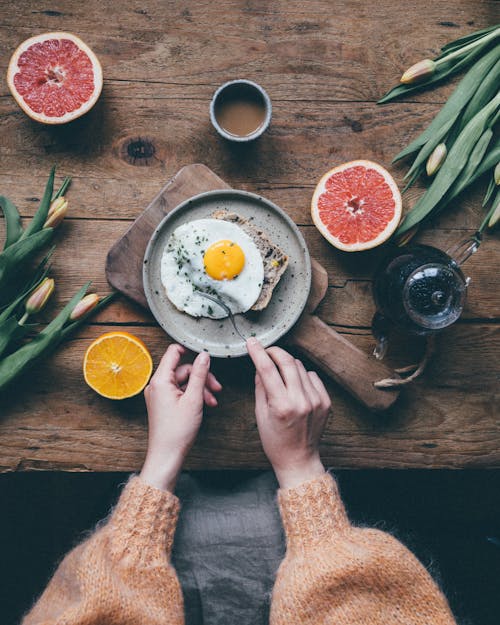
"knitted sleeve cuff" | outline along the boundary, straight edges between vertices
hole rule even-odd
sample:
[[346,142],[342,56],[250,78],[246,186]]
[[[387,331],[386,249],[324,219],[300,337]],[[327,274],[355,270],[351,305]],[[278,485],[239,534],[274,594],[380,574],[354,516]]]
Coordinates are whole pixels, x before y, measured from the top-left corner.
[[115,551],[125,552],[146,561],[152,558],[165,556],[170,557],[180,506],[178,498],[170,492],[163,491],[149,485],[134,475],[127,483],[113,512],[108,526],[113,530],[113,547]]
[[318,547],[349,527],[349,522],[335,480],[328,472],[322,476],[306,482],[294,488],[278,490],[278,502],[287,540],[287,551],[303,552]]

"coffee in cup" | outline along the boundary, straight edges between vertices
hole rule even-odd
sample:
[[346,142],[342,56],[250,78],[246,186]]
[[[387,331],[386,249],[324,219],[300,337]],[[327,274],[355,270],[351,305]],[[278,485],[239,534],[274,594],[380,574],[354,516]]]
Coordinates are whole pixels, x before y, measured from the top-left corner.
[[220,135],[229,140],[236,141],[250,141],[261,135],[269,125],[271,117],[271,103],[269,97],[262,87],[251,81],[245,80],[236,80],[224,84],[214,94],[210,108],[210,115],[212,123]]

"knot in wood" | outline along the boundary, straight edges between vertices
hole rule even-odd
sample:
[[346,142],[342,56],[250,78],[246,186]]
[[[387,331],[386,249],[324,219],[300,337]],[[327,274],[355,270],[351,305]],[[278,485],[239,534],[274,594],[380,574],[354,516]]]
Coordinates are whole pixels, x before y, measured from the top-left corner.
[[132,138],[127,138],[121,146],[120,155],[125,161],[132,165],[141,166],[147,166],[152,165],[156,157],[156,149],[152,139],[145,137],[134,137]]

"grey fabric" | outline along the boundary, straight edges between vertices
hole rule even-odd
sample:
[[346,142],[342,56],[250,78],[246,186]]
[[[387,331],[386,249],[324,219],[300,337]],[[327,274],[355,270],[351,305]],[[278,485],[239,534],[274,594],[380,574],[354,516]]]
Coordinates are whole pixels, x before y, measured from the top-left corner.
[[182,506],[174,543],[172,559],[183,589],[187,625],[268,625],[270,598],[277,570],[285,552],[285,541],[276,500],[277,484],[273,473],[268,472],[259,474],[211,474],[182,474],[176,492],[180,499]]

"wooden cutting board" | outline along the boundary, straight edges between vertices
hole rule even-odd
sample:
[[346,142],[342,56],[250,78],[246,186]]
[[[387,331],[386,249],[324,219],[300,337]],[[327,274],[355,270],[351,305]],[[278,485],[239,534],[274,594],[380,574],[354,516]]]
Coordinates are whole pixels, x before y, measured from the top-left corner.
[[121,239],[117,241],[109,251],[106,262],[106,276],[111,285],[144,307],[148,308],[142,282],[142,266],[145,251],[150,238],[157,225],[169,211],[183,201],[195,195],[206,191],[231,188],[227,184],[205,165],[199,164],[192,164],[184,167],[167,183],[144,211],[135,221]]
[[[383,410],[389,408],[398,397],[398,391],[374,388],[374,382],[383,378],[394,377],[394,372],[384,364],[367,355],[313,314],[326,292],[328,281],[327,273],[320,264],[313,260],[312,265],[313,278],[311,292],[306,309],[298,322],[286,338],[287,344],[294,346],[371,410]],[[148,307],[142,284],[142,271],[143,259],[147,244],[155,228],[167,213],[183,201],[199,193],[231,187],[203,164],[192,164],[184,167],[168,182],[145,210],[109,251],[106,263],[106,276],[111,285],[144,307]]]

